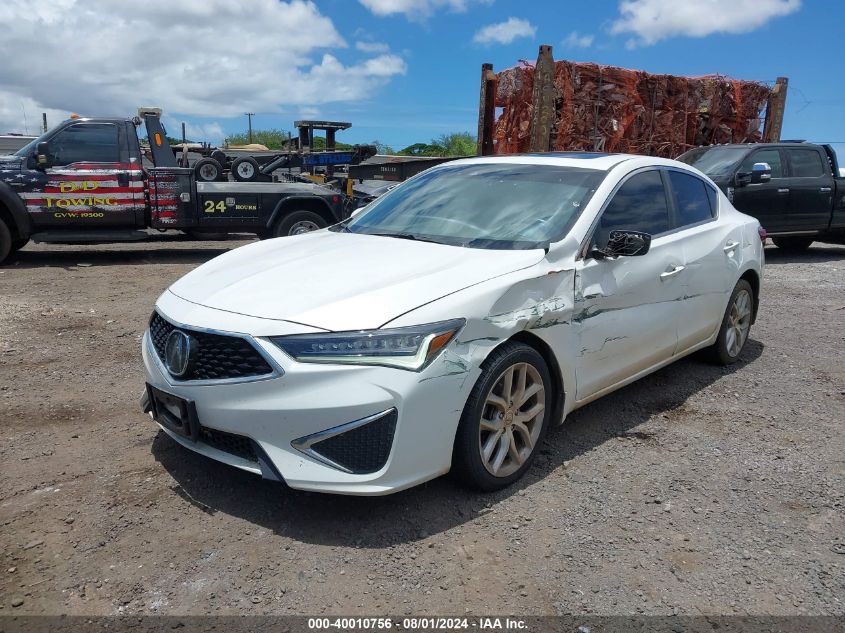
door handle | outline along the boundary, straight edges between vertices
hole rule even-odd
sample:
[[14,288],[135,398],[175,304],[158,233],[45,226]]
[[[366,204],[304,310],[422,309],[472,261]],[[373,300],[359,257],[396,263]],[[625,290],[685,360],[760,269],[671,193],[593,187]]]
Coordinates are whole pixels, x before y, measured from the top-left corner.
[[660,274],[660,279],[663,280],[670,278],[678,274],[686,268],[684,266],[676,265],[671,269],[664,272]]
[[821,187],[819,191],[822,193],[830,193],[832,189],[831,187]]
[[781,188],[777,189],[777,191],[778,194],[785,194],[790,192],[790,189],[788,188]]
[[739,245],[739,242],[735,241],[728,241],[723,248],[723,252],[727,253],[734,251]]

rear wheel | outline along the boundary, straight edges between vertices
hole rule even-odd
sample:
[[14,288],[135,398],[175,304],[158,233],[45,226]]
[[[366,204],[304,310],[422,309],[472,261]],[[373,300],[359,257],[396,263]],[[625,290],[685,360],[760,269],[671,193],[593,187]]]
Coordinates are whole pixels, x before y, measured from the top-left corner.
[[272,237],[282,237],[302,234],[320,229],[326,227],[327,223],[321,216],[314,212],[305,210],[298,210],[287,213],[283,216],[273,225],[272,232]]
[[723,365],[731,364],[737,361],[748,339],[754,310],[754,295],[750,284],[746,280],[742,279],[737,282],[727,306],[716,341],[710,349],[710,357],[716,362]]
[[232,164],[232,168],[231,170],[235,180],[243,182],[251,182],[256,180],[260,172],[258,163],[253,157],[242,157],[235,160]]
[[799,252],[807,250],[814,241],[812,238],[798,237],[787,237],[773,237],[772,241],[778,248],[786,251]]
[[542,356],[531,347],[522,343],[509,342],[496,349],[482,366],[482,374],[471,392],[461,417],[453,453],[453,470],[466,484],[484,491],[493,491],[507,486],[519,479],[528,469],[536,455],[537,447],[545,435],[551,400],[552,385],[549,371]]
[[13,243],[10,231],[8,227],[3,220],[0,220],[0,263],[4,262],[13,250]]
[[204,182],[213,182],[221,179],[222,173],[222,167],[218,161],[212,158],[204,158],[197,161],[194,166],[195,173],[198,180]]

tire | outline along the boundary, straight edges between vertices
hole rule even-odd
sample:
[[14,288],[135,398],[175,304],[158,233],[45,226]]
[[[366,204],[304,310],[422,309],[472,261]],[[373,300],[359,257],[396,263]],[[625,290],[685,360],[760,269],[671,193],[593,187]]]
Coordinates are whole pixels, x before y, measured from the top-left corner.
[[195,163],[194,168],[197,180],[203,182],[214,182],[222,179],[222,174],[223,172],[221,164],[216,160],[212,158],[204,158],[199,160]]
[[751,286],[746,280],[740,279],[734,288],[724,314],[718,335],[715,343],[709,350],[709,356],[713,362],[723,365],[728,365],[737,361],[748,339],[754,311],[754,294]]
[[2,263],[6,260],[13,250],[13,243],[10,230],[3,220],[0,220],[0,263]]
[[29,238],[19,238],[21,239],[12,240],[11,245],[11,252],[14,253],[21,249],[29,243]]
[[272,237],[282,237],[302,234],[327,227],[327,223],[321,216],[314,212],[305,210],[295,210],[287,213],[277,220],[272,227]]
[[780,249],[791,252],[801,252],[807,250],[814,241],[812,238],[798,237],[790,237],[773,237],[772,240],[775,245]]
[[[530,346],[516,342],[507,342],[495,350],[482,364],[482,373],[472,390],[463,411],[456,436],[452,461],[452,472],[467,486],[488,492],[507,487],[520,478],[530,467],[537,453],[537,448],[544,438],[548,425],[548,417],[552,409],[552,382],[550,373],[542,356]],[[520,375],[531,388],[539,384],[540,388],[525,401],[518,405]],[[508,391],[507,375],[511,372],[510,395],[516,397],[512,404],[510,397],[504,397]],[[539,409],[532,419],[520,418],[519,413],[527,413]],[[488,423],[482,424],[483,417]]]
[[258,161],[251,157],[241,157],[232,162],[231,172],[237,182],[252,182],[258,179],[260,174]]

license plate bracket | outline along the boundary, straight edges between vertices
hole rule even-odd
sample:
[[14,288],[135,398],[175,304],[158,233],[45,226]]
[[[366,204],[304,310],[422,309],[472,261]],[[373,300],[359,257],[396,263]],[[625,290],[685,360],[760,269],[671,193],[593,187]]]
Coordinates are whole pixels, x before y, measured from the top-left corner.
[[154,419],[168,429],[180,435],[193,441],[197,441],[199,434],[199,424],[194,401],[183,398],[163,391],[147,383],[147,389],[150,407]]

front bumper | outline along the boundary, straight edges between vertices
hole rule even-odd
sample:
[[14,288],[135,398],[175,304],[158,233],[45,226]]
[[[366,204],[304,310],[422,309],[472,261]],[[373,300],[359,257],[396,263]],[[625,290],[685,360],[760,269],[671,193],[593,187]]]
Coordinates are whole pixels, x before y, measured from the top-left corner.
[[[475,367],[457,371],[448,349],[421,373],[383,367],[303,364],[293,360],[267,340],[267,336],[303,332],[309,329],[282,322],[242,317],[236,326],[230,314],[195,305],[166,294],[159,302],[158,311],[171,321],[211,328],[215,321],[229,324],[231,333],[250,329],[251,339],[281,370],[277,376],[251,381],[192,384],[173,380],[160,361],[146,332],[141,345],[147,382],[155,388],[194,402],[198,421],[203,428],[246,439],[255,445],[254,458],[244,451],[224,450],[226,443],[204,439],[201,433],[196,442],[161,426],[166,433],[183,446],[217,460],[271,479],[283,479],[291,488],[347,494],[376,495],[397,491],[446,473],[450,469],[455,432],[468,395],[480,372]],[[360,474],[349,468],[348,446],[342,446],[327,459],[327,443],[315,454],[316,442],[371,418],[383,425],[388,421],[392,426],[385,464],[374,472]],[[384,442],[385,432],[381,429],[376,440]],[[365,437],[357,437],[358,443],[370,441]],[[372,424],[361,428],[376,429]]]

